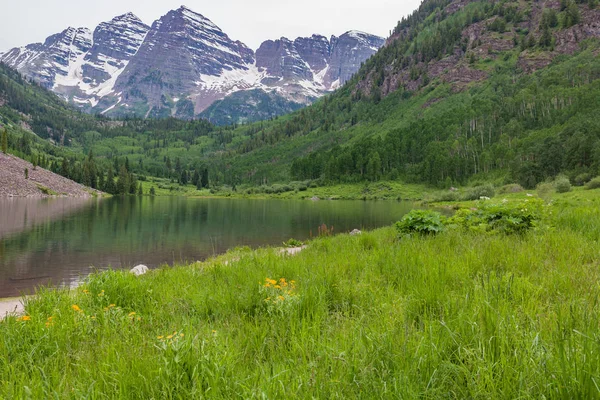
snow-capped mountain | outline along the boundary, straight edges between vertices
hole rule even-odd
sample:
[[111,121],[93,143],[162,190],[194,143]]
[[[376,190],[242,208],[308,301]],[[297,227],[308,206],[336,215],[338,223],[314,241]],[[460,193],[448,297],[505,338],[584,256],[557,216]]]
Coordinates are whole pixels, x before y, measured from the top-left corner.
[[[241,42],[232,39],[210,20],[182,5],[179,9],[170,11],[149,27],[131,13],[119,16],[110,21],[102,23],[92,33],[86,28],[69,28],[58,34],[50,36],[45,42],[12,49],[0,56],[1,61],[56,92],[84,110],[112,115],[165,116],[174,115],[186,118],[195,117],[219,99],[222,113],[228,97],[238,92],[260,90],[269,94],[268,99],[279,97],[290,103],[306,104],[343,84],[357,71],[361,64],[383,45],[385,39],[354,30],[330,39],[317,35],[292,41],[286,38],[264,41],[256,52]],[[271,113],[279,114],[277,107]]]

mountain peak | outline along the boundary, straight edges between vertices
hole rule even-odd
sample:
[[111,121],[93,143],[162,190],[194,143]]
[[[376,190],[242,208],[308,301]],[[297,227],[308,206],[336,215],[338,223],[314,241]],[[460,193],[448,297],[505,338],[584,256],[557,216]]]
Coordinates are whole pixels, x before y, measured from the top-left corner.
[[172,11],[177,15],[179,15],[185,19],[189,23],[196,25],[200,25],[204,28],[214,30],[221,31],[221,29],[209,19],[203,15],[199,13],[184,5],[182,5],[177,9]]
[[127,12],[127,13],[117,16],[112,19],[113,22],[126,21],[131,21],[137,23],[143,23],[141,19],[136,15],[132,12]]

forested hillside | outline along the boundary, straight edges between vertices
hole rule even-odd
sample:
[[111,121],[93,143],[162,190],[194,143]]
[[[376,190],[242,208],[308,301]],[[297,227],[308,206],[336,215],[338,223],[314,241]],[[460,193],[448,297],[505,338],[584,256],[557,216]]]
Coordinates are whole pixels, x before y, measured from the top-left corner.
[[446,184],[450,182],[465,183],[472,177],[486,179],[492,177],[519,182],[528,187],[561,172],[583,179],[599,172],[600,158],[599,128],[595,114],[599,104],[599,62],[600,12],[593,1],[486,2],[482,1],[426,1],[413,15],[401,21],[384,48],[367,62],[351,82],[332,96],[275,124],[239,129],[247,140],[231,149],[231,173],[245,178],[268,175],[270,170],[282,171],[272,166],[287,163],[289,174],[271,175],[273,179],[323,179],[336,182],[403,178],[407,180]]
[[[30,158],[49,155],[52,169],[85,183],[95,178],[84,177],[84,159],[94,163],[96,182],[109,182],[108,176],[129,176],[129,182],[147,175],[167,178],[179,182],[198,182],[202,176],[210,175],[210,185],[259,184],[317,179],[324,183],[374,181],[382,179],[424,182],[442,186],[488,180],[518,182],[529,188],[562,172],[576,182],[583,182],[600,173],[600,125],[595,115],[600,105],[600,43],[600,12],[595,1],[505,1],[427,0],[412,15],[400,21],[384,47],[342,88],[309,107],[271,121],[217,128],[204,121],[152,120],[112,120],[78,114],[37,86],[27,83],[5,67],[0,70],[0,116],[9,130],[10,148]],[[41,142],[28,151],[24,131],[32,131],[41,138],[52,140],[56,147]]]

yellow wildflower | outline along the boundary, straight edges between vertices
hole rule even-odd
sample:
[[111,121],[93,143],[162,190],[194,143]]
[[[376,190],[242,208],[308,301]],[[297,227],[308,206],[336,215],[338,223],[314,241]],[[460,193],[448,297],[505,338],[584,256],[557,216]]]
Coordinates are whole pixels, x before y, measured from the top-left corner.
[[286,300],[285,299],[285,297],[280,295],[279,297],[278,295],[278,299],[282,301]]
[[89,291],[86,289],[85,288],[82,292],[85,294],[89,294]]
[[169,335],[168,334],[167,339],[172,339],[174,335]]
[[136,312],[131,312],[127,315],[130,317],[137,315],[136,314]]
[[72,308],[73,310],[77,312],[81,312],[82,311],[80,307],[78,305],[74,304],[73,303]]
[[112,308],[116,306],[115,304],[110,304],[108,307],[108,308]]
[[31,317],[27,315],[25,315],[20,317],[16,320],[19,321],[30,321],[31,319]]
[[184,337],[184,333],[180,333],[180,337]]
[[279,285],[275,285],[274,288],[279,289],[281,289],[281,286]]
[[157,339],[161,340],[165,337],[161,335],[162,336],[157,336]]

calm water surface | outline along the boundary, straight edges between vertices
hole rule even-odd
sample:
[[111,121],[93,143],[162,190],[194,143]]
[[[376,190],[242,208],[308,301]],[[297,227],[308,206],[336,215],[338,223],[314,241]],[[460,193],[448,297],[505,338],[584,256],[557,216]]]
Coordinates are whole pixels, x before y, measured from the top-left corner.
[[305,239],[316,233],[321,223],[334,227],[336,233],[359,229],[368,229],[391,224],[411,209],[413,204],[384,201],[330,201],[219,199],[194,199],[170,197],[87,199],[0,199],[0,298],[30,293],[39,285],[73,286],[88,274],[96,270],[111,268],[129,268],[140,263],[153,267],[161,265],[200,260],[238,246],[279,245],[288,238]]

